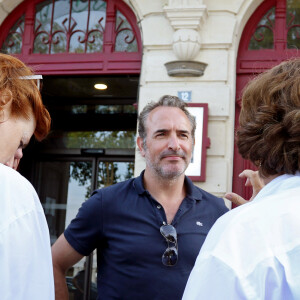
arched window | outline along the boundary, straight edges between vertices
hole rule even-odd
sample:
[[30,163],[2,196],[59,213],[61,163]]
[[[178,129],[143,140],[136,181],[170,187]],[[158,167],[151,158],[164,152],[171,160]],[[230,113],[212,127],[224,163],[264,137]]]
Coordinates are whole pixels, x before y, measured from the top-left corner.
[[273,49],[281,50],[290,49],[300,49],[300,7],[299,2],[292,0],[282,1],[275,4],[268,10],[255,27],[255,30],[251,37],[250,41],[248,45],[248,50]]
[[39,71],[45,74],[64,74],[83,73],[87,74],[96,73],[139,73],[141,61],[141,39],[135,16],[124,2],[116,0],[34,0],[22,2],[3,23],[0,29],[2,33],[0,40],[1,52],[18,55],[26,63],[39,66]]
[[[250,18],[245,27],[242,35],[238,53],[237,64],[236,102],[235,123],[235,129],[237,128],[241,105],[241,97],[242,91],[247,82],[254,76],[265,70],[270,68],[284,60],[294,57],[300,56],[300,7],[299,0],[265,0],[257,9]],[[233,184],[233,191],[248,199],[252,193],[251,189],[245,187],[243,182],[237,175],[244,169],[253,167],[250,162],[242,159],[235,145]]]

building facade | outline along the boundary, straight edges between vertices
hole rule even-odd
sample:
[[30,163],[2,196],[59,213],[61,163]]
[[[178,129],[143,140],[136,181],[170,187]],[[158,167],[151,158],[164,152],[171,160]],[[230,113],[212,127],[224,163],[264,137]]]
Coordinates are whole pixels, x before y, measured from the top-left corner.
[[[196,141],[200,145],[201,157],[194,179],[196,185],[220,197],[232,190],[247,198],[251,194],[237,176],[243,169],[253,167],[241,159],[235,148],[234,139],[237,126],[243,88],[250,78],[288,58],[300,56],[300,4],[297,0],[125,0],[45,0],[0,0],[0,52],[15,54],[44,77],[43,98],[53,118],[53,128],[50,139],[41,146],[33,143],[25,155],[21,170],[35,185],[45,209],[53,242],[74,216],[78,208],[92,189],[110,184],[140,174],[146,164],[135,147],[137,113],[149,102],[167,94],[179,96],[188,102],[191,107],[205,107]],[[109,89],[95,92],[94,87],[96,83],[106,84]]]

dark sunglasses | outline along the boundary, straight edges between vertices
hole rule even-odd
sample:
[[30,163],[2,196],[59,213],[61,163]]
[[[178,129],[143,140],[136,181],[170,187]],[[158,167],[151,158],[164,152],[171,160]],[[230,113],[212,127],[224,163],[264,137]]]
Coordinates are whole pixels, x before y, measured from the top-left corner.
[[172,225],[166,224],[168,225],[163,225],[160,227],[160,231],[162,235],[166,240],[168,245],[168,247],[165,251],[162,256],[162,263],[166,266],[173,266],[177,263],[178,257],[177,235],[176,229]]

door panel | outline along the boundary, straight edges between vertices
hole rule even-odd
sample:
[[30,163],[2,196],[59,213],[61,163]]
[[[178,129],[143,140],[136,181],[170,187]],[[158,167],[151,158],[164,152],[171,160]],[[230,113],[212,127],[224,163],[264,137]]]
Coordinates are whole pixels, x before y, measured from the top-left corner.
[[[87,191],[91,189],[91,172],[86,176],[84,184],[76,177],[76,163],[80,162],[66,161],[40,161],[38,168],[39,170],[38,175],[37,190],[45,212],[50,232],[51,244],[53,244],[66,227],[75,216],[82,203],[88,196]],[[81,161],[80,163],[85,169],[92,170],[92,161]]]
[[[260,5],[249,19],[244,29],[239,46],[237,62],[236,95],[235,128],[235,133],[239,126],[239,118],[241,106],[241,98],[242,92],[245,86],[251,78],[264,71],[269,69],[283,61],[295,57],[299,57],[300,35],[300,14],[299,0],[265,0]],[[245,180],[240,179],[238,175],[245,169],[257,169],[248,161],[246,161],[239,155],[236,145],[234,149],[233,192],[238,194],[247,199],[251,198],[252,190],[250,187],[245,187]]]
[[[88,157],[63,157],[52,155],[47,159],[45,158],[37,162],[37,168],[36,187],[45,212],[50,232],[51,244],[53,244],[59,236],[70,223],[77,213],[82,203],[88,199],[93,190],[111,185],[133,177],[134,167],[133,157],[106,158]],[[84,258],[68,270],[66,278],[69,292],[69,299],[87,299],[94,300],[97,296],[97,251],[95,250],[89,257]],[[85,280],[90,288],[89,293],[85,287]]]

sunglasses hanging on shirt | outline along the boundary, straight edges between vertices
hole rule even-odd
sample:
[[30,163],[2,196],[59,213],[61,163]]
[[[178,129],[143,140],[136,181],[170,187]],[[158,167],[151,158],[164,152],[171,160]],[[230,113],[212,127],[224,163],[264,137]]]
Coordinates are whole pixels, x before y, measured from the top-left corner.
[[167,243],[168,246],[162,256],[162,263],[166,266],[172,266],[176,265],[178,258],[178,253],[177,236],[177,232],[174,226],[167,224],[160,227],[160,231],[162,235],[165,239]]

